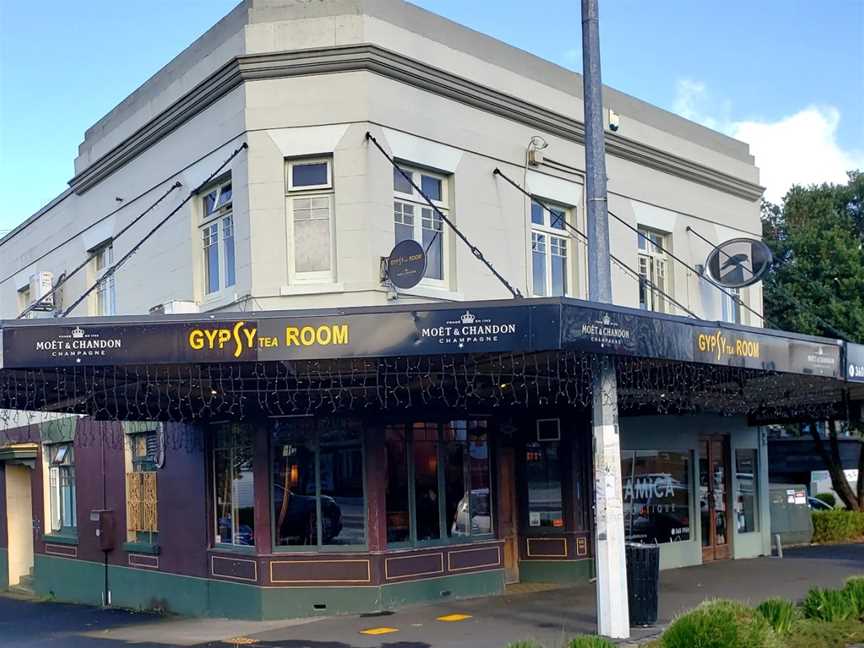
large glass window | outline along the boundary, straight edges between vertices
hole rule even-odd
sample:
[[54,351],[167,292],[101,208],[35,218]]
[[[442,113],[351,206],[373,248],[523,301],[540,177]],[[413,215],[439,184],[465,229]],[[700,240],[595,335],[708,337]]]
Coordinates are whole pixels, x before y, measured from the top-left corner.
[[70,443],[46,445],[45,450],[47,454],[49,479],[49,497],[50,529],[51,533],[73,533],[77,532],[75,455],[74,446]]
[[159,452],[159,437],[156,430],[132,433],[127,435],[126,509],[127,515],[127,541],[132,542],[142,542],[155,545],[158,535],[157,463]]
[[234,230],[232,211],[233,195],[231,182],[227,181],[214,187],[204,195],[202,224],[200,229],[203,257],[204,291],[206,295],[214,294],[225,288],[235,285],[236,281]]
[[306,159],[287,161],[289,230],[292,243],[290,253],[290,271],[293,280],[300,282],[331,282],[334,277],[333,273],[335,253],[333,231],[333,187],[331,158],[312,160]]
[[387,484],[386,488],[387,530],[388,543],[424,543],[456,538],[486,535],[492,533],[490,476],[487,423],[482,420],[456,420],[444,424],[433,422],[391,425],[385,431]]
[[668,308],[667,300],[664,295],[671,293],[667,275],[668,260],[665,250],[669,245],[668,236],[656,231],[640,227],[637,234],[638,254],[638,270],[640,278],[639,287],[639,305],[641,309],[659,312],[667,312]]
[[534,296],[562,296],[568,293],[568,237],[564,229],[568,217],[567,208],[547,205],[548,210],[539,203],[532,200],[531,211],[532,292]]
[[758,531],[757,500],[758,466],[756,449],[736,449],[735,455],[736,466],[737,497],[735,510],[738,533],[746,533]]
[[215,520],[215,543],[222,544],[250,546],[254,545],[254,480],[253,476],[254,434],[249,428],[239,425],[224,425],[216,429],[213,456]]
[[539,529],[564,528],[564,521],[561,477],[562,473],[561,442],[556,440],[532,441],[526,444],[525,459],[528,502],[528,526],[533,530]]
[[425,279],[440,282],[444,280],[445,257],[444,259],[446,229],[442,218],[428,204],[422,194],[411,185],[413,181],[439,210],[449,217],[449,209],[447,191],[447,178],[427,171],[401,167],[394,169],[394,220],[395,242],[412,239],[421,244],[427,253],[427,265]]
[[349,419],[331,418],[290,419],[276,423],[272,432],[272,486],[275,546],[357,546],[366,544],[366,514],[364,493],[362,429],[357,422]]
[[690,514],[690,480],[689,476],[690,454],[686,452],[641,451],[622,451],[622,476],[625,534],[628,540],[652,543],[662,543],[691,540]]

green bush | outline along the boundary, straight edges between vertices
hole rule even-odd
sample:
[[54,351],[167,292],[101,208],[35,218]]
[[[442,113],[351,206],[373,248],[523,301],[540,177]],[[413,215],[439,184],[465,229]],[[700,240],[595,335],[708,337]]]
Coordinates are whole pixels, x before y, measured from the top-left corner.
[[849,599],[854,610],[855,614],[855,618],[860,619],[864,616],[864,577],[852,577],[847,580],[843,590]]
[[864,535],[864,512],[844,510],[825,511],[813,512],[812,516],[814,529],[813,542],[817,543],[830,542],[836,542],[857,539]]
[[824,493],[819,493],[814,496],[817,499],[827,504],[833,508],[836,507],[837,500],[834,494],[830,492]]
[[765,617],[744,605],[734,601],[717,600],[705,602],[692,611],[677,618],[662,635],[660,642],[661,648],[777,648],[781,645],[769,622]]
[[797,616],[795,605],[786,600],[778,598],[773,598],[762,602],[756,609],[769,623],[777,635],[785,635],[789,633]]
[[813,588],[808,593],[801,605],[802,611],[806,618],[830,622],[844,621],[858,616],[856,606],[848,593],[844,590],[833,590]]
[[572,639],[566,644],[565,648],[614,648],[614,645],[607,639],[594,635],[581,635]]

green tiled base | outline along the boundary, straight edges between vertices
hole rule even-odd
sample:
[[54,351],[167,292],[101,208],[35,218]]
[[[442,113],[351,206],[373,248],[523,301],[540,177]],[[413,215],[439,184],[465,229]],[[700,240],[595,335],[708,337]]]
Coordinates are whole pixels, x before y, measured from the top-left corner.
[[[504,591],[504,572],[500,570],[379,586],[355,587],[305,587],[301,588],[267,587],[175,575],[156,571],[110,566],[108,575],[112,606],[134,609],[153,609],[185,615],[267,620],[325,615],[376,612],[393,609],[409,604],[499,594]],[[101,605],[104,579],[104,566],[98,563],[41,555],[35,557],[34,586],[37,594],[57,600],[95,605]]]
[[545,561],[519,561],[519,577],[521,582],[542,582],[573,583],[586,582],[594,576],[594,562],[590,559],[571,561],[559,561],[553,560]]

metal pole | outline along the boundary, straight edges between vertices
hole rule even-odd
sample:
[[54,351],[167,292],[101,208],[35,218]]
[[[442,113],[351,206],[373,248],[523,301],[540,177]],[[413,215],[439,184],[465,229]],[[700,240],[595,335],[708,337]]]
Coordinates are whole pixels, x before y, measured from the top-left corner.
[[[592,414],[595,493],[595,552],[598,634],[614,638],[629,638],[629,621],[623,515],[620,444],[618,421],[617,379],[613,357],[595,355],[592,362],[593,384],[593,403]],[[589,300],[611,304],[612,292],[602,96],[597,0],[582,0],[583,83],[585,136]]]

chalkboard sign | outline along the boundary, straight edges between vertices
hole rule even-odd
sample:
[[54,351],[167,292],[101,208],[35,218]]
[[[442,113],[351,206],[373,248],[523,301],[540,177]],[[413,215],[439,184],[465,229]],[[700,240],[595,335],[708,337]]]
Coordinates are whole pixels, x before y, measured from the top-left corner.
[[395,246],[388,257],[388,278],[395,287],[403,289],[410,289],[417,285],[425,275],[427,259],[424,249],[418,242],[409,239],[402,241]]

